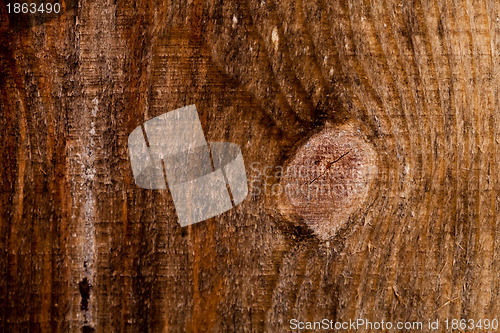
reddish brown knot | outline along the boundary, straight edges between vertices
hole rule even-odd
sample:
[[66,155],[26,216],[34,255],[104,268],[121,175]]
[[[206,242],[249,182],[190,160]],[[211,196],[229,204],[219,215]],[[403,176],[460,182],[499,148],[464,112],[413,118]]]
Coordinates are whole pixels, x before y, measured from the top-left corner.
[[355,126],[349,124],[335,128],[328,125],[320,132],[312,136],[303,144],[299,148],[294,156],[285,167],[284,174],[280,181],[282,191],[277,199],[280,212],[294,222],[305,223],[320,239],[326,239],[335,235],[345,224],[348,220],[350,215],[362,205],[377,171],[377,156],[373,148],[363,137],[360,130]]

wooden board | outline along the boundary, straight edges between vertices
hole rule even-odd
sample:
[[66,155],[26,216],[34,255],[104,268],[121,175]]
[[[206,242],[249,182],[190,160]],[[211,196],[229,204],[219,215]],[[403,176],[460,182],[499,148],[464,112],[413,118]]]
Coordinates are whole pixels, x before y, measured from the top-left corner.
[[[172,332],[290,332],[290,321],[352,320],[425,322],[439,319],[444,333],[444,319],[494,319],[500,315],[499,160],[500,4],[494,1],[278,1],[97,1],[68,2],[67,10],[51,20],[9,23],[5,1],[1,2],[0,45],[0,245],[0,330],[8,332],[30,331],[91,332],[131,331]],[[127,135],[143,122],[164,112],[195,103],[207,141],[236,142],[242,149],[251,193],[237,208],[204,222],[181,229],[169,190],[146,190],[135,186],[127,151]],[[340,223],[343,227],[331,235],[318,235],[303,218],[304,210],[284,214],[278,197],[265,191],[281,180],[269,172],[293,162],[297,151],[321,130],[351,125],[375,153],[377,172],[367,190],[347,218],[333,217],[321,223]]]

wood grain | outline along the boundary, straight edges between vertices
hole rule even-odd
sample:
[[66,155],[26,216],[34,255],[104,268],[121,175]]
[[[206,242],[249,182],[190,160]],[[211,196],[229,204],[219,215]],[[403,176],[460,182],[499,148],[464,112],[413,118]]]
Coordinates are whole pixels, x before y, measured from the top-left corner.
[[[117,1],[80,1],[57,18],[23,29],[11,30],[2,0],[0,32],[0,153],[0,240],[3,254],[0,258],[0,327],[1,331],[262,332],[289,332],[289,320],[344,320],[425,321],[438,318],[492,319],[500,313],[499,168],[498,164],[500,5],[494,1],[357,1],[351,0],[277,1]],[[334,237],[321,239],[308,229],[284,222],[273,196],[253,193],[233,211],[186,228],[179,227],[170,192],[139,189],[134,183],[127,155],[127,135],[137,126],[156,115],[195,103],[208,141],[231,141],[241,146],[250,182],[255,186],[272,185],[280,180],[260,174],[264,166],[284,166],[294,158],[297,148],[328,123],[338,127],[350,122],[362,124],[363,135],[377,154],[378,173],[362,205],[349,216],[345,229]]]

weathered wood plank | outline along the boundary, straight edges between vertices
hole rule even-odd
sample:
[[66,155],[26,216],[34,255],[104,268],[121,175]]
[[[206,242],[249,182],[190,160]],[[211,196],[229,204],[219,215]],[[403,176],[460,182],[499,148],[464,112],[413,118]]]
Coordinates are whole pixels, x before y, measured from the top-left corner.
[[[421,321],[450,318],[491,319],[500,314],[499,167],[498,163],[500,6],[496,1],[306,1],[146,2],[76,1],[62,15],[19,29],[10,24],[2,1],[0,32],[0,153],[0,240],[4,255],[0,256],[0,330],[5,331],[32,331],[277,332],[290,330],[289,319],[330,320]],[[237,208],[205,222],[180,228],[169,190],[145,190],[135,186],[127,154],[127,136],[133,129],[154,116],[190,104],[196,104],[207,140],[236,142],[242,149],[251,193]],[[359,125],[360,135],[375,151],[377,175],[337,233],[319,235],[292,207],[284,215],[278,197],[267,191],[282,180],[268,173],[295,160],[295,153],[327,125],[334,129],[354,123]]]

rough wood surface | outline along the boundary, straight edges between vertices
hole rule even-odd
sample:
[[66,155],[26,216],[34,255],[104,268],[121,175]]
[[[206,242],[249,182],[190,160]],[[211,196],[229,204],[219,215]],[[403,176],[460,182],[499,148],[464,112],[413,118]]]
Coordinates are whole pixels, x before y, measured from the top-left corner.
[[[289,331],[289,320],[346,320],[425,321],[438,318],[492,319],[500,313],[499,163],[500,4],[495,1],[446,0],[384,1],[335,0],[255,1],[81,1],[58,17],[20,29],[11,28],[2,2],[0,30],[0,244],[0,331],[269,332]],[[280,181],[262,174],[264,166],[283,166],[293,159],[297,146],[329,123],[337,127],[353,121],[362,125],[363,136],[376,152],[378,173],[363,203],[351,214],[342,232],[326,240],[302,226],[288,223],[280,215],[274,196],[254,192],[234,210],[205,222],[181,229],[168,191],[139,189],[134,183],[127,153],[127,135],[143,122],[161,113],[196,103],[207,140],[235,142],[242,148],[250,184],[263,187]]]

